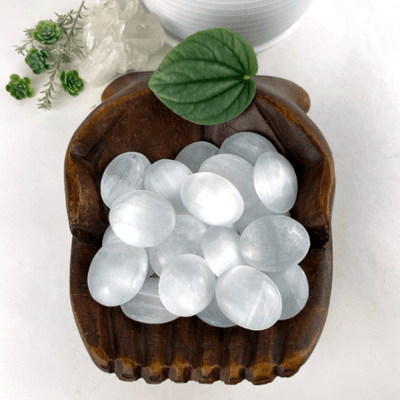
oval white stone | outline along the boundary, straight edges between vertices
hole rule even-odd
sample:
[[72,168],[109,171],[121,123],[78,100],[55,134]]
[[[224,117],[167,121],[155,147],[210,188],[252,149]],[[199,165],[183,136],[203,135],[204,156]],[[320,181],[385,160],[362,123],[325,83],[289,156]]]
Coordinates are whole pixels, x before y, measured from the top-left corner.
[[231,327],[237,325],[228,319],[223,313],[219,307],[214,295],[213,299],[206,309],[197,314],[197,317],[201,319],[204,322],[212,326],[223,328]]
[[219,152],[219,148],[213,144],[208,142],[203,141],[199,141],[191,144],[182,149],[180,153],[176,156],[175,160],[180,162],[184,164],[194,173],[198,172],[201,165],[206,159],[216,154]]
[[266,208],[262,202],[259,199],[252,207],[245,210],[244,211],[241,217],[237,222],[237,229],[241,235],[244,230],[250,223],[259,218],[270,215],[275,215],[276,213]]

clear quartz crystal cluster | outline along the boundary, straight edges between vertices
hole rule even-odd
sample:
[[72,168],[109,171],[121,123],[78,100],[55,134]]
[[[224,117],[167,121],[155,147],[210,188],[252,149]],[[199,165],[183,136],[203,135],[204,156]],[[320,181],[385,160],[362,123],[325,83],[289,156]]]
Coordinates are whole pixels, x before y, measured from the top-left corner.
[[88,280],[89,291],[96,301],[105,306],[120,306],[127,317],[142,323],[159,324],[168,322],[180,317],[197,316],[206,323],[217,327],[226,328],[236,325],[255,331],[267,329],[280,320],[290,319],[302,310],[308,300],[308,283],[306,275],[298,264],[306,255],[311,244],[306,228],[288,215],[297,195],[297,178],[289,161],[277,152],[274,146],[263,136],[250,132],[240,132],[225,140],[220,149],[208,142],[197,142],[184,148],[174,160],[160,160],[152,164],[140,153],[128,152],[116,157],[105,169],[101,183],[101,194],[105,203],[110,209],[109,217],[110,225],[103,238],[103,246],[95,256],[89,269]]
[[87,55],[79,67],[79,74],[81,78],[94,86],[99,86],[110,81],[117,73],[124,73],[129,70],[137,70],[143,68],[148,61],[149,55],[161,49],[165,43],[166,36],[157,16],[152,13],[145,13],[140,0],[96,0],[93,9],[85,20],[83,32],[83,39]]

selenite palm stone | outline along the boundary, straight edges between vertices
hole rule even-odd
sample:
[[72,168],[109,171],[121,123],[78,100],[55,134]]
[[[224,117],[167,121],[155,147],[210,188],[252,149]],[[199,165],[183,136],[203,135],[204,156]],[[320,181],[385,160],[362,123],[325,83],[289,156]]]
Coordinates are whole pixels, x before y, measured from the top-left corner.
[[177,215],[175,227],[170,236],[160,244],[148,249],[149,261],[157,275],[160,276],[164,267],[176,257],[185,254],[193,254],[201,256],[203,255],[201,245],[202,238],[207,229],[203,222],[191,215]]
[[216,276],[219,276],[230,268],[239,265],[245,265],[247,264],[241,252],[239,245],[240,237],[238,233],[231,229],[225,227],[215,226],[210,226],[203,236],[201,245],[203,251],[203,255],[209,266]]
[[127,152],[121,154],[115,158],[109,163],[104,172],[102,177],[100,186],[101,196],[105,204],[110,208],[115,200],[122,195],[136,189],[144,189],[144,176],[147,169],[151,164],[150,162],[143,154],[135,152]]
[[199,172],[209,172],[214,173],[223,177],[230,181],[238,190],[242,197],[244,202],[244,208],[246,209],[254,205],[258,201],[258,197],[254,187],[253,172],[254,168],[250,163],[241,157],[231,154],[218,154],[211,157],[204,161],[199,170]]
[[127,317],[138,322],[150,324],[160,324],[172,321],[178,318],[178,316],[171,314],[163,305],[160,300],[158,292],[159,278],[149,278],[145,280],[139,292],[130,300],[128,302],[121,305],[121,309]]
[[113,204],[110,211],[109,218],[112,229],[119,238],[125,242],[134,246],[143,247],[151,247],[159,244],[171,234],[174,228],[176,216],[173,207],[165,198],[158,194],[153,192],[141,190],[136,190],[119,197]]
[[205,141],[199,141],[191,144],[182,149],[176,157],[175,160],[180,162],[184,164],[194,173],[198,172],[201,165],[207,158],[213,156],[219,152],[219,148],[213,144]]
[[283,156],[276,152],[266,152],[259,157],[254,167],[254,183],[255,189],[262,203],[269,209],[277,213],[284,213],[290,210],[293,206],[296,199],[298,187],[297,177],[294,169],[288,160]]
[[94,300],[103,305],[111,307],[120,305],[128,301],[138,293],[145,280],[148,268],[148,261],[146,251],[142,248],[131,246],[124,243],[111,243],[101,247],[92,260],[87,277],[89,291]]
[[294,317],[303,309],[309,296],[309,287],[307,278],[302,268],[298,265],[293,265],[280,273],[266,273],[274,282],[280,291],[282,299],[282,313],[279,319],[284,320]]
[[212,326],[223,328],[231,327],[237,325],[227,318],[223,313],[219,307],[217,302],[215,296],[214,296],[210,304],[204,310],[196,315],[204,322]]
[[257,160],[263,153],[268,152],[276,152],[274,145],[267,139],[263,136],[252,132],[239,132],[227,138],[222,144],[220,149],[219,154],[233,154],[241,157],[248,161],[253,167]]
[[310,239],[307,231],[299,222],[289,217],[282,215],[272,215],[257,219],[245,228],[240,238],[240,248],[244,257],[249,265],[264,271],[271,272],[281,272],[288,268],[294,264],[298,264],[306,255],[310,246]]
[[263,203],[259,199],[253,206],[249,208],[244,210],[243,214],[237,222],[237,227],[240,235],[243,231],[250,223],[259,218],[270,215],[275,215],[276,213],[272,211],[265,207]]
[[264,273],[254,268],[247,266],[237,266],[228,270],[218,278],[216,285],[216,297],[219,307],[227,318],[238,325],[244,328],[256,331],[267,329],[276,323],[280,316],[282,311],[282,299],[277,287],[271,279]]
[[198,218],[206,224],[222,226],[231,224],[237,221],[243,213],[244,207],[244,202],[239,192],[233,184],[223,177],[214,173],[200,172],[192,175],[187,178],[182,185],[181,190],[181,195],[183,203],[189,212]]
[[214,295],[216,278],[208,266],[205,259],[196,255],[186,254],[175,258],[162,273],[159,284],[159,294],[161,301],[168,311],[176,315],[186,317],[195,315],[205,309],[210,303]]
[[192,171],[182,163],[174,160],[165,159],[161,159],[150,166],[147,170],[144,181],[145,189],[146,190],[155,192],[166,198],[171,204],[173,206],[176,213],[186,210],[182,202],[180,194],[180,189],[183,181],[192,174]]

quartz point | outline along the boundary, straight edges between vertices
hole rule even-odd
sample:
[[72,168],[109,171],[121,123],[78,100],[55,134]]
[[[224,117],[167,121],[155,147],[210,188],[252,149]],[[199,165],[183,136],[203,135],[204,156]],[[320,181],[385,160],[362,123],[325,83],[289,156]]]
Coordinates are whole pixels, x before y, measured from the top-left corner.
[[182,202],[189,212],[208,225],[217,225],[222,226],[231,224],[237,221],[243,213],[244,207],[244,202],[239,192],[233,184],[223,177],[213,173],[203,172],[199,172],[191,175],[183,182],[181,189],[181,194]]
[[254,268],[247,266],[237,266],[228,270],[217,279],[216,288],[216,297],[218,305],[226,317],[233,322],[242,327],[251,330],[257,331],[267,329],[277,322],[282,312],[282,299],[279,290],[272,280],[264,273]]
[[148,266],[148,261],[146,252],[143,248],[131,246],[124,243],[110,243],[100,248],[93,259],[90,266],[87,279],[89,291],[94,300],[103,305],[111,307],[121,305],[128,301],[138,293],[146,277]]
[[193,173],[199,172],[199,169],[202,163],[207,159],[219,153],[219,148],[213,144],[209,142],[203,141],[199,141],[191,144],[182,149],[175,159],[177,161],[179,161],[186,165]]
[[237,325],[227,318],[223,313],[219,307],[215,296],[214,296],[211,302],[206,309],[197,314],[197,317],[201,319],[201,320],[209,325],[221,328],[226,328],[231,327]]
[[290,210],[293,206],[296,200],[298,185],[295,170],[286,158],[277,152],[266,152],[259,157],[254,168],[254,183],[255,189],[262,203],[269,209],[277,213],[284,213]]
[[110,209],[112,204],[118,197],[124,194],[137,189],[144,189],[144,178],[146,170],[150,167],[151,163],[145,156],[137,152],[126,152],[115,157],[107,166],[103,174],[100,185],[101,195],[104,202]]
[[121,309],[127,317],[138,322],[150,324],[163,324],[174,320],[178,318],[178,316],[172,314],[162,305],[158,292],[159,278],[149,278],[145,280],[139,292],[129,301],[121,305]]
[[172,206],[165,198],[156,193],[143,190],[136,190],[123,195],[115,200],[110,210],[109,217],[110,223],[113,230],[118,237],[125,242],[133,246],[144,247],[151,247],[159,244],[167,238],[172,232],[175,225],[176,215]]
[[270,272],[281,272],[292,265],[297,264],[306,256],[310,246],[310,239],[306,229],[297,221],[289,217],[282,215],[272,215],[257,219],[245,228],[240,238],[240,248],[244,257],[248,264],[263,271]]
[[249,208],[255,204],[259,200],[254,187],[253,174],[254,167],[247,161],[241,157],[230,154],[218,154],[211,157],[204,161],[200,167],[199,172],[212,172],[225,178],[233,184],[237,188],[243,199],[245,209]]
[[212,300],[215,290],[215,283],[216,277],[209,268],[205,259],[199,256],[190,254],[186,254],[177,257],[166,267],[160,277],[159,288],[159,294],[161,301],[167,310],[176,315],[186,317],[192,316],[197,314],[206,308]]
[[254,166],[259,156],[266,152],[276,152],[274,145],[267,139],[263,136],[252,132],[239,132],[227,138],[222,144],[220,148],[220,154],[233,154],[241,157],[248,161],[252,166]]

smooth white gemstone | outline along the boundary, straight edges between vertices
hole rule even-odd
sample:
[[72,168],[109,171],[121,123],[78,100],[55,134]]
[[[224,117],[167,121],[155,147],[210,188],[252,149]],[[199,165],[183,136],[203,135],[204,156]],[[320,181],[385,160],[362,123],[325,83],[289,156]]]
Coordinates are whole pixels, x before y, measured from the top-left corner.
[[183,181],[192,174],[191,170],[183,164],[175,160],[161,159],[150,166],[147,171],[144,179],[145,189],[151,191],[155,192],[166,198],[171,204],[173,206],[176,213],[183,212],[185,209],[181,199],[180,191]]
[[222,144],[220,150],[220,154],[233,154],[241,157],[248,161],[253,167],[260,155],[266,152],[276,152],[274,145],[267,139],[263,136],[252,132],[239,132],[227,138]]
[[197,255],[185,254],[178,257],[168,265],[168,267],[163,272],[160,278],[159,289],[159,293],[161,301],[168,311],[176,315],[188,317],[195,315],[205,309],[210,303],[214,295],[215,287],[215,276],[209,268],[206,261]]
[[223,226],[231,224],[237,221],[243,213],[244,207],[244,202],[239,192],[233,184],[226,179],[214,173],[209,173],[204,172],[193,174],[186,179],[182,185],[181,192],[182,202],[189,212],[207,224]]
[[284,213],[290,210],[293,206],[296,200],[298,185],[296,174],[294,169],[287,159],[277,152],[267,152],[260,156],[257,161],[254,168],[254,183],[255,189],[260,199],[267,208],[277,213]]
[[203,141],[199,141],[191,144],[182,149],[175,159],[176,161],[180,161],[184,164],[194,173],[198,172],[201,165],[207,158],[213,156],[219,152],[219,148],[211,143]]
[[238,156],[230,154],[218,154],[211,157],[204,161],[200,167],[199,172],[209,172],[214,173],[223,177],[230,181],[238,190],[242,197],[244,202],[244,208],[246,209],[254,205],[258,201],[258,197],[254,187],[253,174],[254,167],[246,160]]
[[291,318],[298,314],[304,307],[307,302],[309,294],[309,287],[307,278],[302,268],[298,265],[293,265],[281,273],[266,273],[274,282],[277,286],[281,294],[283,307],[282,309],[282,313],[279,319],[284,320]]
[[150,167],[151,163],[145,156],[140,153],[134,152],[126,152],[118,156],[111,161],[106,168],[103,174],[100,187],[102,199],[110,209],[113,202],[122,195],[136,189],[144,189],[144,178],[146,170]]
[[146,251],[142,248],[132,246],[122,243],[115,243],[103,246],[96,254],[91,263],[88,274],[88,285],[91,296],[100,304],[111,307],[120,305],[126,302],[136,295],[140,289],[146,277],[148,266],[148,261]]
[[259,199],[253,206],[249,208],[244,210],[243,214],[237,222],[237,227],[240,235],[243,231],[250,223],[259,218],[270,215],[275,215],[276,213],[266,208],[262,202]]
[[178,318],[178,316],[171,314],[163,305],[160,300],[158,292],[159,278],[150,278],[145,280],[144,284],[138,293],[129,301],[121,305],[121,308],[125,315],[133,320],[143,323],[152,324],[160,324],[172,321]]
[[218,278],[216,286],[216,298],[220,308],[227,318],[242,327],[252,330],[264,330],[274,325],[281,315],[282,307],[282,300],[278,289],[271,279],[267,275],[256,269],[248,266],[237,266],[228,270]]
[[192,215],[177,215],[175,227],[170,236],[159,245],[149,248],[149,261],[157,275],[161,276],[163,268],[170,262],[178,256],[185,254],[193,254],[201,256],[203,255],[201,246],[201,242],[203,235],[206,231],[205,224]]
[[227,318],[223,313],[219,307],[214,295],[213,299],[207,308],[196,315],[204,322],[208,324],[216,327],[225,328],[235,326],[236,324]]
[[206,231],[202,239],[202,248],[204,257],[208,263],[209,266],[216,276],[219,276],[228,269],[238,265],[243,265],[247,264],[240,250],[239,245],[240,237],[238,233],[228,228],[217,226],[211,226]]
[[280,272],[294,264],[298,264],[306,255],[310,246],[310,238],[305,228],[297,221],[289,217],[282,215],[272,215],[257,219],[250,224],[243,232],[240,239],[240,247],[244,257],[249,265],[264,271],[271,272]]
[[112,205],[109,215],[109,219],[113,230],[118,237],[125,242],[134,246],[147,247],[158,245],[170,235],[174,229],[176,216],[173,208],[169,202],[163,197],[156,193],[142,190],[137,190],[128,193],[118,198]]

